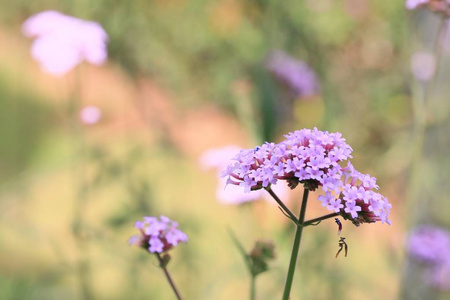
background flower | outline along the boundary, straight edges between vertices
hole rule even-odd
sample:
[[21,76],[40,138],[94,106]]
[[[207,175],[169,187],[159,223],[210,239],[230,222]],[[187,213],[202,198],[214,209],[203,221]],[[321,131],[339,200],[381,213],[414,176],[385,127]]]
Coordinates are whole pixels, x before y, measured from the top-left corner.
[[450,290],[450,232],[440,227],[429,225],[422,225],[411,231],[407,244],[407,249],[410,255],[417,260],[426,264],[428,270],[424,273],[426,282],[431,285],[439,289],[446,290]]
[[266,66],[277,78],[291,89],[296,96],[301,96],[305,97],[314,95],[318,93],[318,83],[315,72],[304,62],[294,58],[281,51],[276,51],[269,55],[266,62]]
[[[229,164],[232,159],[241,149],[241,148],[235,145],[230,145],[218,148],[209,149],[202,154],[198,160],[201,167],[206,170],[209,169],[214,169],[216,172],[217,178],[216,199],[223,204],[241,204],[247,202],[258,200],[263,198],[270,203],[275,203],[269,194],[263,190],[255,191],[252,193],[245,193],[241,187],[234,185],[227,185],[227,179],[221,176],[221,171]],[[273,185],[272,188],[277,195],[283,200],[287,201],[289,196],[289,189],[280,183],[279,185]]]
[[91,125],[96,123],[100,120],[102,113],[100,109],[98,107],[90,105],[83,108],[80,112],[80,120],[84,123],[88,125]]
[[108,40],[108,36],[102,27],[98,23],[90,21],[86,21],[62,14],[56,11],[44,11],[28,18],[23,24],[22,29],[23,34],[28,37],[36,38],[32,46],[31,51],[33,58],[39,62],[43,71],[58,76],[63,75],[71,70],[84,60],[95,65],[101,65],[107,60],[107,51],[106,44]]

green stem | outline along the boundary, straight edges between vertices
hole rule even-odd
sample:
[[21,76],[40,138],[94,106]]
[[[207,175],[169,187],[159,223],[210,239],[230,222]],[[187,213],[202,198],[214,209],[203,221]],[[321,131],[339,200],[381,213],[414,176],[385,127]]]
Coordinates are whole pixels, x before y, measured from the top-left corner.
[[323,220],[335,217],[341,215],[338,213],[333,213],[329,214],[316,218],[303,222],[301,225],[304,227],[308,226],[314,224],[312,223],[321,222]]
[[161,257],[159,253],[155,253],[157,257],[160,264],[161,269],[163,270],[166,277],[170,285],[176,296],[178,300],[182,300],[182,298],[173,281],[166,267],[165,268],[165,263]]
[[251,277],[251,285],[250,289],[251,287],[250,294],[250,300],[255,300],[256,298],[256,290],[255,285],[256,277],[257,276],[253,275]]
[[299,224],[299,220],[297,218],[289,209],[279,198],[273,191],[270,187],[265,188],[269,193],[275,200],[280,206],[285,213],[289,216],[294,223]]
[[299,223],[296,230],[291,256],[287,277],[284,290],[283,296],[282,300],[288,300],[290,293],[296,265],[298,254],[300,247],[300,243],[302,235],[303,227],[302,225],[304,221],[309,191],[305,186],[304,190],[302,202],[300,210]]
[[86,147],[81,126],[78,119],[78,113],[81,107],[81,98],[82,92],[81,71],[79,66],[75,71],[72,93],[67,104],[67,112],[69,116],[69,129],[75,151],[76,159],[73,167],[72,176],[77,188],[75,196],[74,203],[72,227],[72,231],[78,252],[78,258],[76,268],[81,291],[84,299],[95,299],[91,284],[91,264],[88,253],[88,241],[85,235],[85,230],[86,224],[84,216],[85,215],[86,201],[89,185],[86,179],[85,168]]

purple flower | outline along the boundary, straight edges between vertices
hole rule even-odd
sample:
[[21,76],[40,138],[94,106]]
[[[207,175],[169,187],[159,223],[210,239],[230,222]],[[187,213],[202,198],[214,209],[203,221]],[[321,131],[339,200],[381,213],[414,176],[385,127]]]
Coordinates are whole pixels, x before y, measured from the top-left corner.
[[[278,144],[268,143],[254,149],[242,150],[233,158],[234,162],[226,168],[222,175],[227,178],[227,184],[241,187],[245,192],[256,191],[270,186],[280,181],[286,181],[289,187],[294,188],[300,183],[304,184],[308,189],[313,190],[321,186],[326,196],[319,196],[318,200],[329,210],[340,213],[344,219],[349,219],[357,226],[362,223],[372,223],[378,221],[390,224],[389,213],[392,206],[387,198],[372,190],[379,188],[374,177],[356,171],[348,159],[352,158],[352,148],[346,144],[340,133],[331,133],[320,131],[315,127],[313,130],[305,129],[289,133],[284,141]],[[340,165],[347,160],[346,167]]]
[[423,225],[411,231],[407,244],[407,250],[412,257],[426,265],[427,269],[424,275],[425,282],[441,290],[450,290],[450,232],[441,228],[429,225]]
[[32,46],[31,51],[33,58],[39,62],[43,71],[56,76],[64,75],[84,60],[95,65],[101,65],[107,60],[107,51],[106,44],[108,40],[108,36],[102,27],[98,23],[79,19],[51,10],[42,12],[32,16],[25,21],[22,27],[23,34],[28,37],[36,38]]
[[421,5],[426,4],[430,1],[428,0],[407,0],[405,4],[406,8],[412,10],[410,9],[414,9],[420,6]]
[[[232,184],[227,184],[228,178],[225,177],[230,174],[228,172],[236,172],[244,174],[250,171],[249,166],[243,164],[241,170],[236,170],[228,165],[232,158],[242,149],[234,145],[229,145],[224,147],[211,149],[208,150],[203,153],[198,160],[201,167],[206,170],[209,169],[213,169],[217,170],[218,183],[216,190],[216,197],[219,202],[223,204],[241,204],[265,198],[271,203],[274,201],[263,191],[255,191],[251,193],[245,193],[242,187]],[[260,175],[267,183],[274,182],[273,173],[269,170],[261,170],[258,172],[264,172]],[[288,190],[284,185],[273,185],[273,190],[283,197],[287,194]],[[274,169],[281,173],[283,172],[283,166],[272,165]]]
[[[276,183],[280,180],[286,180],[290,186],[294,186],[300,182],[304,182],[309,181],[316,185],[322,185],[326,183],[326,191],[337,189],[342,183],[335,180],[328,179],[328,172],[334,177],[341,177],[341,168],[338,163],[351,157],[352,149],[345,142],[338,133],[331,133],[319,131],[316,127],[314,130],[305,129],[289,133],[284,141],[278,144],[270,143],[266,143],[260,147],[248,150],[241,150],[233,159],[235,162],[231,164],[223,174],[224,176],[228,176],[228,183],[243,186],[247,191],[260,189]],[[338,156],[332,155],[333,151],[342,154]],[[265,181],[270,176],[270,182]]]
[[297,96],[305,97],[314,95],[318,93],[318,84],[316,75],[312,69],[304,62],[294,58],[281,51],[277,51],[268,56],[266,67],[282,82],[286,84],[294,93]]
[[376,185],[376,179],[367,174],[363,174],[355,170],[349,161],[347,166],[343,172],[344,179],[342,190],[338,197],[345,206],[344,211],[340,213],[344,219],[350,219],[357,227],[362,223],[372,223],[380,220],[383,223],[391,224],[389,217],[389,212],[392,207],[387,198],[378,193],[373,191],[372,189],[378,189],[378,185]]
[[158,218],[145,216],[142,221],[137,221],[134,226],[139,229],[142,235],[131,237],[128,242],[131,245],[137,245],[146,249],[152,253],[160,253],[165,252],[182,242],[187,242],[188,238],[186,234],[178,229],[178,223],[174,222],[165,216],[160,216],[160,221]]

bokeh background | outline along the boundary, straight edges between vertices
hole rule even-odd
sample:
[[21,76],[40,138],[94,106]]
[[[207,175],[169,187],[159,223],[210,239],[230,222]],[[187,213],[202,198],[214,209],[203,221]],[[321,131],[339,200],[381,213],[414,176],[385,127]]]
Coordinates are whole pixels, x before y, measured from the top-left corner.
[[[344,223],[343,233],[349,245],[349,256],[335,259],[339,241],[333,219],[305,230],[291,299],[394,299],[399,296],[404,252],[404,243],[411,220],[411,208],[406,196],[413,130],[412,78],[408,59],[419,47],[415,33],[418,22],[404,7],[404,1],[378,0],[283,0],[180,0],[126,1],[104,0],[51,1],[0,0],[0,299],[172,299],[173,295],[154,257],[126,242],[135,233],[134,222],[146,215],[165,215],[180,223],[180,228],[189,235],[189,243],[173,250],[169,269],[185,299],[248,299],[249,279],[241,257],[228,232],[230,228],[248,250],[257,239],[272,239],[276,246],[277,258],[257,281],[258,299],[280,299],[288,264],[294,228],[271,201],[259,200],[237,205],[228,205],[216,200],[217,172],[202,165],[201,158],[205,151],[230,145],[249,148],[267,141],[279,142],[288,131],[313,127],[342,133],[354,150],[353,164],[359,170],[377,177],[380,190],[393,203],[391,224],[364,224],[357,228],[349,222]],[[100,23],[109,36],[107,63],[100,67],[84,63],[65,75],[57,77],[44,73],[30,55],[31,40],[23,36],[20,26],[30,15],[49,9]],[[296,93],[268,67],[268,61],[278,50],[307,64],[316,76],[317,88],[311,93]],[[96,106],[101,112],[101,118],[92,124],[81,121],[78,113],[87,106]],[[312,194],[307,213],[308,219],[327,213]],[[297,212],[302,192],[299,187],[286,195],[287,205]]]

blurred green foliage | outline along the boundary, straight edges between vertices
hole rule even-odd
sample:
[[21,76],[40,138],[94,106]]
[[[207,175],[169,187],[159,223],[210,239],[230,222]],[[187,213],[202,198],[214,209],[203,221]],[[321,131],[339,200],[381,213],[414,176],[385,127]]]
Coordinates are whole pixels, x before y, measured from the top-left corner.
[[[403,1],[379,0],[312,0],[302,1],[248,0],[184,0],[122,1],[116,0],[14,1],[0,0],[0,30],[18,34],[21,23],[32,14],[48,9],[54,9],[78,17],[98,21],[108,33],[110,62],[124,70],[134,84],[143,78],[149,78],[167,91],[181,111],[213,104],[238,119],[246,135],[255,142],[275,141],[286,131],[316,126],[321,129],[342,132],[354,149],[358,168],[376,170],[381,183],[390,183],[393,190],[397,190],[405,164],[405,134],[411,121],[409,94],[405,69],[407,49],[407,23]],[[81,299],[78,274],[81,251],[71,229],[79,178],[73,176],[73,170],[83,169],[84,194],[82,238],[86,245],[83,253],[90,263],[88,276],[93,295],[98,299],[169,299],[170,291],[154,259],[139,249],[127,248],[126,239],[134,233],[131,225],[145,214],[168,214],[190,237],[189,243],[174,250],[169,268],[186,299],[246,299],[248,284],[245,269],[225,229],[230,225],[245,242],[246,249],[258,238],[272,238],[277,246],[277,260],[272,269],[258,280],[258,293],[264,299],[280,298],[293,234],[292,225],[284,219],[275,207],[265,203],[254,203],[244,207],[225,207],[214,200],[216,177],[200,172],[194,160],[179,149],[168,149],[167,145],[149,144],[112,130],[110,135],[89,139],[89,129],[83,129],[86,151],[81,155],[72,147],[73,137],[67,127],[54,115],[47,99],[32,87],[20,91],[12,89],[6,69],[0,80],[0,194],[3,215],[0,221],[0,299]],[[391,299],[395,297],[399,255],[387,236],[390,228],[374,229],[370,225],[355,229],[348,224],[349,258],[333,259],[339,245],[333,223],[306,230],[291,299]],[[264,66],[268,54],[278,48],[306,62],[318,73],[322,93],[312,99],[290,99],[284,114],[277,113],[284,90]],[[19,187],[11,188],[3,183],[7,180],[15,180],[24,170],[30,174],[29,193],[23,196]],[[62,162],[54,164],[55,156]]]
[[47,118],[51,113],[51,109],[36,98],[32,93],[26,89],[14,87],[9,85],[11,81],[5,80],[6,74],[0,74],[0,140],[2,141],[0,149],[0,182],[12,180],[26,170],[36,154],[36,148],[40,141],[45,138],[53,124]]

